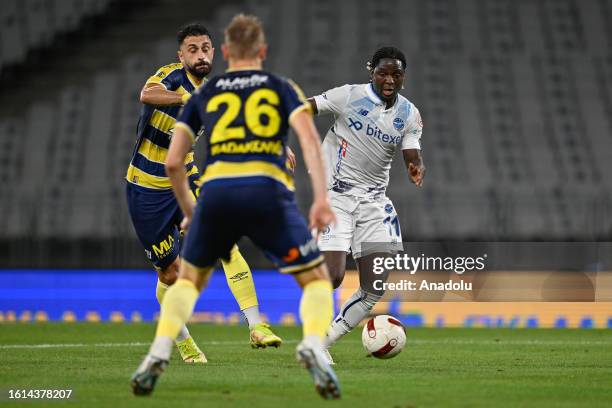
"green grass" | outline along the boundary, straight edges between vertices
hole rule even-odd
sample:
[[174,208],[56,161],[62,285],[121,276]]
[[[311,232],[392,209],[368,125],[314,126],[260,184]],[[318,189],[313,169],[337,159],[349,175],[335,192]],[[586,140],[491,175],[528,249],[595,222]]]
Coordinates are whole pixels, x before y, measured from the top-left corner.
[[[289,341],[279,349],[251,350],[247,344],[248,334],[244,326],[191,325],[191,331],[210,359],[207,366],[187,366],[175,356],[167,371],[161,378],[153,395],[147,398],[133,396],[128,384],[130,376],[147,350],[155,328],[148,324],[0,324],[0,401],[1,405],[104,407],[242,407],[246,408],[267,407],[425,407],[448,406],[466,407],[515,406],[593,407],[612,405],[612,332],[603,330],[409,329],[407,348],[393,360],[365,359],[360,342],[360,329],[343,340],[333,349],[337,372],[342,384],[343,397],[341,401],[323,401],[315,392],[309,376],[294,360],[294,348],[301,332],[296,328],[277,327],[277,333]],[[6,391],[11,388],[62,388],[75,390],[71,401],[8,401]],[[84,346],[43,348],[10,348],[9,345],[62,344],[84,344]],[[121,347],[118,343],[133,343]]]

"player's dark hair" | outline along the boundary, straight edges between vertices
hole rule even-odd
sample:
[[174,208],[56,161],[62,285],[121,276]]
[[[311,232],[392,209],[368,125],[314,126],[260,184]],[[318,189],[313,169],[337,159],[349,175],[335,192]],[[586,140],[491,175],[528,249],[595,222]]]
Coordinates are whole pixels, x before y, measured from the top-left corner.
[[177,34],[177,38],[179,46],[183,43],[184,39],[189,36],[200,36],[205,35],[209,37],[212,43],[212,37],[207,28],[203,24],[199,23],[190,23],[180,28]]
[[395,47],[391,46],[386,46],[378,49],[374,54],[371,59],[367,64],[367,69],[371,71],[377,66],[381,59],[387,58],[400,60],[402,64],[402,68],[405,69],[407,65],[405,56],[402,51]]

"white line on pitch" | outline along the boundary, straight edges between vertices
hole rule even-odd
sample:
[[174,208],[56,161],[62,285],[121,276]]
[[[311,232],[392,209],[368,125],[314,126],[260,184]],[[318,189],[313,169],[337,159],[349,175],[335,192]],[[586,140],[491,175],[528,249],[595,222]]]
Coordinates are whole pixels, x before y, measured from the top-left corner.
[[[120,347],[137,347],[150,346],[151,342],[127,342],[125,343],[59,343],[55,344],[51,343],[43,344],[16,344],[0,345],[0,349],[35,349],[58,348],[73,348],[96,347],[102,348],[107,347],[107,348]],[[200,343],[208,345],[249,345],[248,341],[206,341]],[[284,343],[292,344],[297,344],[298,340],[285,340]]]
[[[502,340],[496,341],[492,340],[452,339],[412,339],[408,338],[408,344],[439,344],[462,345],[488,345],[492,346],[501,345],[526,345],[549,346],[561,345],[576,346],[612,346],[612,342],[604,341],[590,341],[586,340],[578,341],[546,340]],[[36,349],[59,348],[83,348],[92,347],[97,348],[142,347],[149,346],[151,342],[127,342],[123,343],[63,343],[54,344],[50,343],[44,344],[10,344],[0,345],[0,349]],[[204,341],[200,343],[203,345],[247,345],[248,341],[231,341]],[[356,340],[345,340],[340,342],[339,347],[343,343],[355,344],[360,342]],[[284,344],[296,344],[299,340],[285,340]]]
[[92,343],[88,344],[86,343],[44,344],[22,344],[0,345],[0,349],[33,349],[56,348],[70,348],[93,347],[136,347],[145,346],[151,343],[137,342],[132,342],[128,343]]

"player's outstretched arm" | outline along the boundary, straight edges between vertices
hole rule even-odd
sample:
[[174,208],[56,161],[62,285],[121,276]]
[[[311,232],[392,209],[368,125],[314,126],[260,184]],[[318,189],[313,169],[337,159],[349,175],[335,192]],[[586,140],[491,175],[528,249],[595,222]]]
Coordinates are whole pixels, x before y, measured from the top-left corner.
[[417,187],[421,187],[423,183],[423,179],[425,175],[425,168],[421,154],[420,149],[406,149],[402,150],[404,161],[406,165],[411,182],[415,184]]
[[165,88],[165,86],[159,83],[146,83],[142,89],[140,95],[140,101],[145,104],[160,106],[181,105],[185,104],[191,95],[187,93],[183,94],[174,91],[170,91]]
[[294,114],[291,119],[291,125],[298,137],[306,165],[310,172],[311,183],[313,188],[313,202],[310,212],[310,218],[311,228],[316,228],[321,230],[331,223],[335,222],[335,216],[329,204],[327,197],[327,188],[319,134],[315,126],[310,113],[305,110],[303,110]]
[[185,225],[180,225],[185,229],[187,228],[193,212],[195,204],[193,200],[193,196],[189,186],[187,174],[185,168],[185,158],[187,154],[191,149],[193,143],[193,139],[187,130],[181,126],[177,126],[174,130],[165,164],[165,170],[171,182],[173,190],[182,211],[185,217],[184,221]]

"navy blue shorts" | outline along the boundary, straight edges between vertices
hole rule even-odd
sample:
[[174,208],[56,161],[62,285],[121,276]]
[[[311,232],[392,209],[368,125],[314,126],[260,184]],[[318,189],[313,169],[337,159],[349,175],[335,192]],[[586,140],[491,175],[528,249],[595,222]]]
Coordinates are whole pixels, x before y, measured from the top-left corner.
[[283,273],[296,273],[308,270],[320,265],[323,261],[316,242],[297,207],[293,193],[276,181],[263,177],[246,180],[217,180],[206,183],[201,189],[193,218],[185,238],[182,256],[186,261],[199,268],[214,266],[218,259],[229,259],[230,249],[244,236],[250,238]]
[[129,212],[137,235],[145,250],[146,255],[157,270],[162,270],[169,266],[179,256],[181,243],[180,224],[184,217],[172,190],[157,190],[143,187],[127,182],[126,193]]

